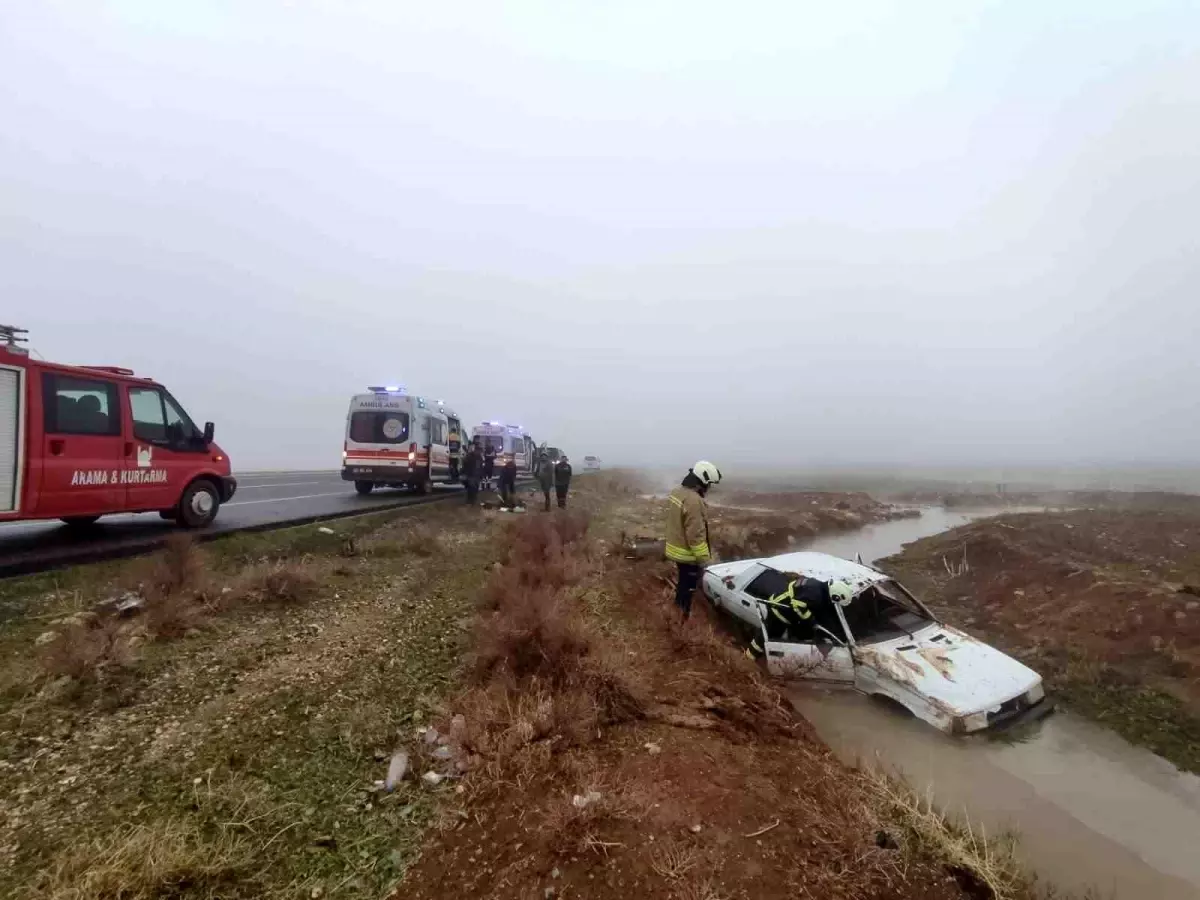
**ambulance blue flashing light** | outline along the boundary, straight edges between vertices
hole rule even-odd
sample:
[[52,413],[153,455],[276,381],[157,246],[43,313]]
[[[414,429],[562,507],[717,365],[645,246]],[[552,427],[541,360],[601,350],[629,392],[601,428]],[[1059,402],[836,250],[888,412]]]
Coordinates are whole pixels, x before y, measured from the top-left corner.
[[402,386],[392,385],[387,386],[372,386],[368,387],[368,390],[374,393],[407,393],[406,388]]

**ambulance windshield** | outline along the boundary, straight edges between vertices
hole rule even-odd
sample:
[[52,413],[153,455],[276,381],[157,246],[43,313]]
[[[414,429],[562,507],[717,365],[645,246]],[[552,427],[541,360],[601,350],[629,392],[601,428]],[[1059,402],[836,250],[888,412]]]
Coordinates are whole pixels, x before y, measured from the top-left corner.
[[365,410],[355,412],[351,415],[349,433],[349,439],[354,442],[364,444],[369,443],[398,444],[407,442],[409,437],[409,417],[408,413],[391,410],[384,411]]

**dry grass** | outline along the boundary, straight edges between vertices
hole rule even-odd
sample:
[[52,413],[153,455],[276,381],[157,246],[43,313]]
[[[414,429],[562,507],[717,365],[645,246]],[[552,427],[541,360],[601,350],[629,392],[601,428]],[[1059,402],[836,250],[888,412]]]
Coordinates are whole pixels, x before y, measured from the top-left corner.
[[432,557],[445,552],[445,547],[438,533],[432,528],[426,525],[416,525],[408,529],[404,533],[396,542],[400,551],[420,557]]
[[278,561],[263,563],[247,568],[237,578],[230,591],[222,595],[220,603],[225,607],[248,603],[286,605],[302,603],[309,600],[317,593],[320,583],[311,566],[303,563]]
[[899,833],[901,848],[911,854],[936,860],[948,870],[970,896],[986,896],[1001,900],[1015,900],[1035,894],[1032,879],[1015,857],[1015,839],[1010,836],[988,837],[982,829],[977,830],[969,821],[955,822],[934,807],[930,797],[921,797],[904,784],[889,776],[878,772],[867,772],[864,778],[883,821]]
[[247,874],[254,861],[248,846],[238,838],[224,834],[214,840],[204,837],[196,827],[179,822],[163,821],[151,826],[130,826],[93,843],[81,845],[62,858],[45,883],[28,895],[43,900],[159,900],[170,897],[217,898],[229,896],[230,885],[237,884],[245,896]]
[[38,647],[38,661],[41,671],[50,678],[68,677],[80,683],[100,681],[115,671],[129,667],[133,660],[133,647],[129,636],[118,622],[93,615],[74,616],[60,627],[56,634]]

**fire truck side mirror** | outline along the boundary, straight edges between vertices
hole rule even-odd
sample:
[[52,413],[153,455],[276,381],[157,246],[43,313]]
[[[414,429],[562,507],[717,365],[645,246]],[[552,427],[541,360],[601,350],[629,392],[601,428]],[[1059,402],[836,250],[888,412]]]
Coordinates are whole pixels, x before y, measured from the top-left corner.
[[211,444],[214,439],[214,434],[215,428],[214,423],[210,421],[205,423],[203,433],[203,439],[206,444]]

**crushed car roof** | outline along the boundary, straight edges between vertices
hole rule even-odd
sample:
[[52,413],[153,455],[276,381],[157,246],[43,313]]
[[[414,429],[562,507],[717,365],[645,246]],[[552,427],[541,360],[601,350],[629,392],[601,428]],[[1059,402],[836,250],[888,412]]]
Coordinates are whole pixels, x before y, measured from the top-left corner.
[[792,571],[827,582],[837,579],[844,580],[857,587],[856,592],[876,583],[887,581],[889,576],[861,564],[820,552],[805,551],[785,554],[759,559],[760,563],[780,571]]

